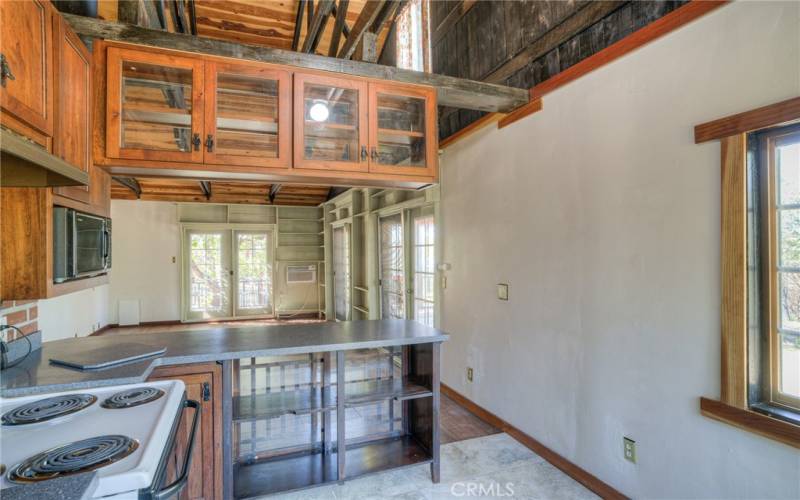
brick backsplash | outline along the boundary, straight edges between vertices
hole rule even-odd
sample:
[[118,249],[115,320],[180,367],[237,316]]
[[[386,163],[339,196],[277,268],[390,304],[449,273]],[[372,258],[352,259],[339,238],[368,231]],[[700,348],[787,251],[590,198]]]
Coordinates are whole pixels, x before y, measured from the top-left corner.
[[[3,300],[0,304],[0,317],[4,318],[5,324],[12,325],[20,329],[26,335],[34,332],[38,330],[38,301],[34,300]],[[17,331],[12,329],[7,329],[3,331],[5,340],[10,341],[16,339],[18,335]]]

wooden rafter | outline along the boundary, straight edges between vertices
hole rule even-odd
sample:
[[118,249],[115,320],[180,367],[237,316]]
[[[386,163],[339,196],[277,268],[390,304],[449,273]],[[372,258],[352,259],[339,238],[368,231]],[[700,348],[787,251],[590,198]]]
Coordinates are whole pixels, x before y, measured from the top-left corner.
[[[344,74],[403,83],[426,85],[437,88],[438,105],[494,112],[507,112],[527,103],[529,99],[528,92],[521,89],[463,79],[442,75],[412,71],[393,67],[346,60],[265,47],[173,33],[81,16],[62,14],[79,36],[80,35],[206,55],[228,57]],[[357,30],[354,26],[348,41],[352,39]]]
[[300,37],[302,29],[303,16],[304,16],[306,0],[299,0],[295,20],[293,36],[292,41],[291,50],[295,51],[298,49]]
[[320,0],[317,5],[317,7],[310,25],[307,31],[305,40],[301,51],[307,53],[313,52],[319,42],[319,34],[323,31],[333,4],[333,0]]
[[343,46],[337,56],[342,59],[347,59],[351,58],[364,33],[370,28],[386,2],[383,0],[367,0],[361,12]]
[[349,35],[349,28],[345,34],[346,24],[346,15],[349,3],[349,0],[339,0],[338,8],[335,4],[333,5],[332,12],[335,17],[335,21],[331,38],[328,54],[329,57],[336,57],[339,46],[341,37],[344,32],[346,37]]
[[141,197],[142,191],[141,187],[139,183],[135,178],[131,177],[125,177],[113,176],[112,179],[122,185],[133,191],[137,199]]

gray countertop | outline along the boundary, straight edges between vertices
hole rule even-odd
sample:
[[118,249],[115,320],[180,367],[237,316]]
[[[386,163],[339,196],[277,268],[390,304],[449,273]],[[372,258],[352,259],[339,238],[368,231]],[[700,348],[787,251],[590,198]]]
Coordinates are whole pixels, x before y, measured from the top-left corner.
[[[383,347],[445,341],[450,337],[443,332],[409,320],[370,320],[366,321],[334,322],[250,327],[222,327],[197,331],[101,336],[45,342],[41,348],[16,367],[4,371],[0,376],[0,396],[13,397],[34,394],[143,382],[156,366],[160,366],[226,360],[251,357]],[[57,354],[61,356],[112,345],[123,342],[135,342],[148,345],[166,347],[166,351],[162,356],[102,370],[82,371],[50,364],[49,359]]]
[[92,498],[98,482],[95,471],[75,475],[56,478],[45,481],[17,486],[1,490],[2,500],[82,500]]

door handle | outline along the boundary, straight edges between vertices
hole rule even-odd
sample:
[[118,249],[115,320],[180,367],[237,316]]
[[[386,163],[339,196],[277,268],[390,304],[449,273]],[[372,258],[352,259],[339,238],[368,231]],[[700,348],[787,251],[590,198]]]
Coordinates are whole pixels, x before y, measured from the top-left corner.
[[206,139],[205,144],[207,151],[208,152],[213,152],[214,146],[214,140],[213,135],[209,134],[208,134]]
[[379,156],[377,150],[377,148],[373,147],[372,146],[371,153],[371,158],[373,162],[378,162]]
[[361,161],[365,161],[368,157],[368,154],[367,147],[363,145],[361,147]]
[[195,151],[200,151],[201,139],[199,134],[195,133],[193,136],[192,143]]
[[6,58],[3,54],[0,54],[0,83],[4,88],[7,84],[7,80],[15,80],[15,76],[13,74]]

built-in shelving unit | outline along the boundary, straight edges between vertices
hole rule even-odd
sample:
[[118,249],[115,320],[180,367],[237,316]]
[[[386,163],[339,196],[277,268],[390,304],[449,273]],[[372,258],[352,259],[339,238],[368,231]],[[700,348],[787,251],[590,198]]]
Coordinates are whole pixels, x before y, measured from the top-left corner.
[[232,402],[233,492],[235,498],[245,498],[295,490],[353,478],[388,469],[433,461],[438,445],[433,423],[438,414],[434,400],[438,355],[435,344],[415,345],[263,358],[245,358],[233,362]]
[[324,278],[324,238],[323,223],[320,216],[322,210],[318,207],[277,207],[276,230],[275,264],[277,273],[287,273],[287,266],[312,265],[316,273],[316,278],[313,283],[285,283],[285,289],[278,291],[276,314],[277,318],[302,314],[314,313],[321,317],[324,310],[324,296],[320,284]]

